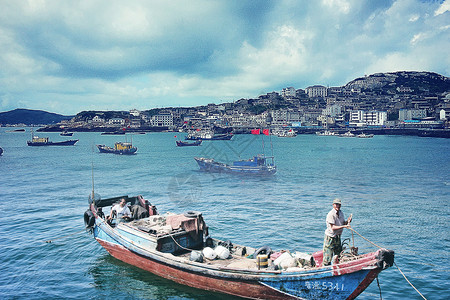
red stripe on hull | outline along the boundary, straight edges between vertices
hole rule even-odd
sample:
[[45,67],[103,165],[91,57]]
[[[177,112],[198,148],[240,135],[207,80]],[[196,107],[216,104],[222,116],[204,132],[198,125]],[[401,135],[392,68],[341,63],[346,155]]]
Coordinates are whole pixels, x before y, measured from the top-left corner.
[[365,278],[359,285],[355,290],[347,299],[354,299],[364,291],[373,281],[378,275],[381,271],[381,269],[377,268],[379,269],[374,269],[369,272]]
[[201,274],[188,272],[136,254],[121,246],[109,243],[100,239],[96,240],[114,257],[124,262],[142,269],[164,278],[174,281],[181,284],[204,290],[225,293],[246,298],[257,299],[297,299],[296,297],[292,297],[260,284],[255,281],[240,281],[209,276]]

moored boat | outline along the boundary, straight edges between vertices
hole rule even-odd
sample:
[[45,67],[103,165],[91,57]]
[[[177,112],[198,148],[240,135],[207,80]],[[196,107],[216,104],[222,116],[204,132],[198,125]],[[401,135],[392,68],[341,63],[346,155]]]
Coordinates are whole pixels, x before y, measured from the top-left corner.
[[350,131],[347,132],[343,134],[339,134],[339,137],[355,137],[355,134]]
[[229,133],[219,134],[215,134],[214,131],[210,130],[200,130],[198,131],[193,131],[188,134],[185,138],[187,140],[231,140],[233,136],[233,135]]
[[[360,255],[354,251],[350,253],[343,253],[329,266],[322,266],[322,250],[311,255],[297,251],[291,255],[290,252],[273,251],[268,247],[256,248],[234,244],[230,242],[211,238],[201,212],[189,212],[182,214],[169,213],[158,216],[156,208],[141,196],[131,197],[123,196],[106,199],[96,197],[90,198],[88,210],[84,214],[85,224],[99,244],[103,247],[114,257],[124,262],[175,282],[196,288],[238,296],[251,299],[354,299],[366,289],[381,271],[393,265],[394,261],[394,251],[383,249]],[[106,218],[107,210],[121,199],[125,199],[130,208],[132,220],[120,222]]]
[[[263,155],[259,155],[247,160],[242,160],[236,161],[231,164],[216,162],[214,159],[201,157],[200,158],[196,157],[194,158],[198,164],[201,171],[214,172],[223,172],[241,174],[268,175],[272,175],[276,173],[276,167],[274,163],[274,156],[268,157]],[[266,160],[271,159],[270,163]]]
[[76,140],[69,140],[57,142],[54,142],[50,141],[48,137],[42,137],[34,136],[33,131],[32,129],[31,132],[31,137],[32,137],[31,141],[27,141],[27,145],[30,146],[71,146],[75,145],[78,141],[78,139]]
[[337,135],[336,133],[328,130],[326,130],[322,132],[317,131],[319,132],[316,132],[316,135],[321,136],[333,136]]
[[373,138],[374,136],[374,134],[370,134],[360,133],[362,134],[358,134],[357,137],[360,138]]
[[64,131],[59,134],[62,136],[72,136],[73,134],[73,132]]
[[116,142],[114,146],[114,148],[104,145],[97,145],[98,148],[101,153],[110,153],[124,155],[131,155],[136,153],[138,147],[134,147],[133,148],[132,143]]
[[200,146],[202,142],[202,140],[196,140],[193,142],[180,141],[182,140],[178,141],[176,141],[176,145],[179,147],[190,146]]
[[276,133],[277,136],[280,137],[296,137],[297,135],[297,133],[292,129],[288,130],[282,130]]
[[2,155],[4,151],[3,152],[3,148],[0,147],[0,157]]

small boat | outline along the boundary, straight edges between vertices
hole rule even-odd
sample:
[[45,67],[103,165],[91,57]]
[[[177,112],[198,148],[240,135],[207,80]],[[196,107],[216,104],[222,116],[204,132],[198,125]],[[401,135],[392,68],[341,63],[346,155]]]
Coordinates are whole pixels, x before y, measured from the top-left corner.
[[8,130],[5,132],[25,132],[25,129],[15,129],[13,130]]
[[337,133],[330,131],[326,130],[322,132],[316,132],[316,135],[321,136],[335,136],[336,134]]
[[102,145],[97,145],[98,148],[101,153],[110,153],[124,155],[131,155],[136,153],[137,149],[136,147],[133,147],[131,143],[116,142],[114,146],[114,148],[108,146]]
[[[364,254],[358,254],[357,248],[351,247],[350,252],[344,252],[334,258],[332,265],[322,266],[323,251],[317,251],[311,255],[303,252],[273,250],[267,246],[256,248],[234,244],[230,241],[212,238],[202,214],[198,212],[190,211],[181,214],[167,213],[159,216],[155,206],[141,196],[130,197],[126,196],[102,199],[97,196],[89,199],[89,207],[84,214],[84,221],[87,229],[92,233],[95,240],[115,258],[159,276],[190,287],[252,299],[354,299],[364,291],[382,271],[394,264],[394,251],[383,249]],[[132,218],[119,220],[106,218],[112,206],[118,203],[120,199],[125,199],[130,209]]]
[[72,132],[64,131],[60,133],[60,136],[71,136],[74,134]]
[[117,131],[112,131],[102,132],[101,135],[124,135],[125,133],[125,131],[124,130],[120,131],[122,130],[115,130]]
[[[267,175],[271,175],[275,174],[277,170],[274,161],[274,156],[266,157],[262,155],[259,155],[247,160],[241,160],[233,162],[231,165],[215,161],[214,159],[201,157],[199,158],[196,157],[194,158],[198,164],[201,171],[216,172],[224,172],[240,174]],[[271,163],[267,163],[267,159],[271,159]]]
[[210,130],[201,130],[199,131],[193,131],[188,134],[185,138],[187,140],[232,140],[230,139],[234,136],[233,135],[228,133],[224,134],[216,134],[212,131]]
[[193,142],[180,141],[182,140],[178,141],[176,141],[176,145],[179,147],[190,146],[200,146],[202,142],[202,140],[196,140]]
[[0,157],[3,153],[4,152],[2,148],[0,146]]
[[31,141],[27,141],[27,145],[30,146],[71,146],[75,145],[78,141],[78,139],[74,140],[68,140],[64,141],[56,142],[49,141],[49,137],[41,137],[35,136],[33,135],[33,131],[31,131],[32,138]]
[[362,134],[358,134],[357,137],[360,138],[373,138],[374,136],[374,134],[370,134],[360,133]]
[[347,132],[343,134],[340,134],[339,137],[355,137],[355,134],[354,134],[350,131]]
[[279,131],[276,135],[279,137],[296,137],[297,135],[297,133],[292,129],[288,130],[283,130]]

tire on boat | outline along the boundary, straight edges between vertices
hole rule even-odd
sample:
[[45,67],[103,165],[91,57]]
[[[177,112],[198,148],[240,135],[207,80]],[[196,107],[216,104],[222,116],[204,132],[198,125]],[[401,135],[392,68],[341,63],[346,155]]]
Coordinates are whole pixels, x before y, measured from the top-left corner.
[[84,214],[84,221],[86,228],[90,228],[94,226],[95,224],[95,217],[93,213],[89,208]]
[[200,216],[201,214],[200,212],[194,211],[188,211],[184,213],[184,216],[190,218],[196,218]]
[[261,247],[254,252],[253,257],[256,258],[258,254],[267,254],[269,257],[272,251],[272,249],[268,246],[264,246],[262,247]]

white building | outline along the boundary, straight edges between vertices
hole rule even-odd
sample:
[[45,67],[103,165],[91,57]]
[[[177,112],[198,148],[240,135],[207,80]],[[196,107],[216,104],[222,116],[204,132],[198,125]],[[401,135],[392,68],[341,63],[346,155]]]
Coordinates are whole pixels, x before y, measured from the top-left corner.
[[326,97],[327,95],[327,87],[319,85],[315,85],[313,86],[307,87],[305,90],[306,94],[310,97]]
[[426,110],[424,109],[400,109],[399,112],[399,120],[403,121],[405,120],[422,119],[426,117],[427,115]]
[[296,96],[296,91],[294,87],[285,87],[287,88],[283,88],[281,92],[281,96],[285,98],[294,97]]
[[151,122],[152,126],[163,127],[168,127],[173,126],[173,117],[171,113],[159,113],[159,114],[152,116]]
[[277,126],[281,126],[286,125],[291,126],[293,122],[299,122],[301,121],[299,112],[297,111],[290,110],[284,109],[278,109],[280,110],[271,111],[272,123],[270,124]]
[[368,111],[358,110],[356,111],[351,111],[350,116],[350,124],[357,125],[359,125],[358,126],[362,124],[372,126],[380,126],[384,125],[387,119],[387,112],[383,111]]
[[326,116],[336,117],[337,116],[341,114],[342,114],[342,106],[340,105],[334,104],[332,105],[328,105],[324,110],[323,108],[322,114]]
[[129,111],[130,115],[132,115],[136,117],[139,117],[140,115],[140,111],[136,109],[133,109]]
[[105,120],[97,115],[96,115],[92,118],[91,123],[94,125],[103,125]]
[[108,120],[108,125],[120,127],[120,126],[124,126],[125,124],[125,120],[121,118],[112,118]]
[[450,108],[444,108],[439,111],[440,119],[441,120],[443,120],[450,119]]

